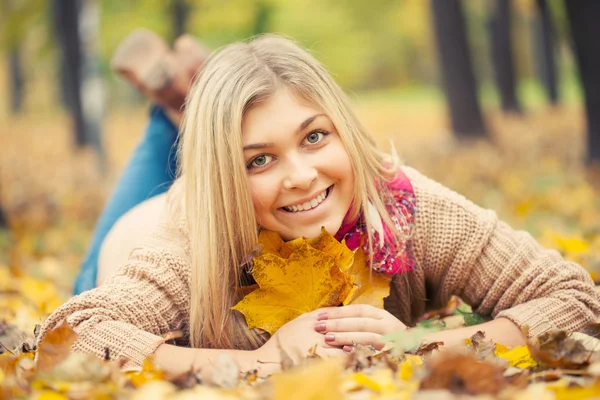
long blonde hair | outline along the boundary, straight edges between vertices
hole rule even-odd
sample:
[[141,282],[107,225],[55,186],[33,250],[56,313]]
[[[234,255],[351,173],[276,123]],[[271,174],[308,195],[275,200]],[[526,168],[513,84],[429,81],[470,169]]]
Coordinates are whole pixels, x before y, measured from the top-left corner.
[[195,347],[253,349],[259,347],[266,339],[260,332],[248,329],[241,314],[230,309],[240,298],[238,290],[245,263],[257,244],[258,231],[242,150],[242,120],[246,112],[254,105],[269,98],[282,85],[311,101],[328,115],[336,128],[352,163],[355,185],[352,217],[364,211],[370,238],[373,234],[372,222],[365,210],[367,203],[373,204],[385,223],[392,226],[387,212],[377,190],[377,183],[391,178],[399,168],[397,158],[378,150],[374,141],[358,121],[347,97],[319,62],[306,51],[290,40],[275,35],[263,35],[247,43],[233,43],[216,52],[210,57],[188,96],[180,146],[180,180],[183,185],[191,251],[192,271],[190,313],[190,344]]

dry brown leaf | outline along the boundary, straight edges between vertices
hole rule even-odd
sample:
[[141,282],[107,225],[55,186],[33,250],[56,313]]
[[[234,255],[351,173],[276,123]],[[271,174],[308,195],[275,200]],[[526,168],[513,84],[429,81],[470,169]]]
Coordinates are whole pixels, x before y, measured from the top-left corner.
[[540,364],[550,368],[579,369],[587,367],[590,363],[590,359],[593,353],[587,349],[581,342],[570,337],[566,331],[555,330],[543,334],[535,338],[528,340],[527,345],[532,357]]
[[423,356],[427,356],[433,352],[434,351],[443,346],[444,346],[444,342],[430,342],[422,345],[417,349],[416,354],[417,355],[423,357]]
[[57,365],[65,359],[69,355],[72,344],[76,341],[78,336],[66,322],[63,323],[46,334],[38,345],[37,358],[37,371],[42,372],[46,371]]
[[495,344],[490,340],[485,340],[485,333],[482,331],[478,331],[470,337],[470,342],[471,347],[479,359],[485,359],[494,356],[495,348]]
[[503,373],[504,369],[492,363],[484,361],[480,361],[471,354],[453,353],[444,353],[436,357],[431,359],[427,365],[429,374],[421,381],[420,389],[446,389],[456,394],[477,395],[487,394],[496,395],[508,385]]

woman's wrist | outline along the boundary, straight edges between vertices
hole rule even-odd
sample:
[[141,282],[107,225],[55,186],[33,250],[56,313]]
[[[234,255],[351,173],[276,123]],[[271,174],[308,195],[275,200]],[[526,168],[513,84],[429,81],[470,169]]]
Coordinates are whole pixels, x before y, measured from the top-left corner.
[[507,346],[516,346],[525,344],[525,340],[519,327],[511,321],[505,318],[499,318],[482,324],[471,326],[434,332],[424,336],[423,343],[440,342],[444,342],[444,347],[450,347],[464,345],[465,339],[469,338],[477,332],[482,331],[485,335],[486,339],[491,340],[496,343],[500,343]]
[[224,355],[232,358],[237,364],[241,372],[251,371],[257,369],[261,369],[261,364],[259,358],[261,353],[257,350],[240,350],[202,349],[181,347],[165,344],[161,344],[154,353],[156,365],[166,372],[175,375],[181,374],[191,370],[198,371],[203,371],[203,374],[214,368],[219,363],[218,359]]

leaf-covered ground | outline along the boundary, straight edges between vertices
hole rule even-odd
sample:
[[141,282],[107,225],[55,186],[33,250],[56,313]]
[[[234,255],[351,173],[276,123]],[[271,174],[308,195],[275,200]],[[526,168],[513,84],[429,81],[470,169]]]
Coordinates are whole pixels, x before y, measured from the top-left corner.
[[[69,145],[68,123],[61,114],[28,115],[0,126],[0,197],[11,218],[11,232],[0,232],[0,353],[0,397],[83,398],[91,397],[148,398],[204,396],[210,398],[452,398],[472,393],[509,399],[534,398],[587,398],[600,395],[600,353],[596,352],[596,327],[572,336],[556,333],[532,341],[529,346],[510,349],[475,335],[462,353],[431,353],[434,346],[403,356],[398,348],[378,354],[365,347],[341,362],[319,360],[316,355],[309,355],[306,364],[263,381],[250,374],[239,381],[230,360],[223,359],[212,376],[186,375],[172,378],[157,370],[149,359],[141,373],[124,375],[117,366],[86,355],[66,355],[71,334],[67,329],[57,334],[56,341],[38,349],[44,365],[33,367],[31,347],[35,325],[69,296],[71,285],[100,208],[146,121],[143,111],[113,115],[107,120],[105,178],[99,173],[98,160],[90,151],[74,152]],[[583,168],[583,123],[578,109],[556,109],[533,112],[525,118],[493,114],[489,119],[494,143],[474,142],[458,147],[447,132],[441,108],[401,108],[389,103],[360,104],[359,113],[384,146],[390,138],[406,162],[484,206],[494,209],[514,227],[527,229],[544,245],[558,250],[567,258],[581,263],[596,280],[600,271],[600,195],[598,174]],[[478,318],[455,304],[441,314],[447,327],[479,322]],[[420,329],[408,336],[391,338],[408,350],[410,342],[418,343]],[[424,322],[422,330],[441,325],[437,322]]]

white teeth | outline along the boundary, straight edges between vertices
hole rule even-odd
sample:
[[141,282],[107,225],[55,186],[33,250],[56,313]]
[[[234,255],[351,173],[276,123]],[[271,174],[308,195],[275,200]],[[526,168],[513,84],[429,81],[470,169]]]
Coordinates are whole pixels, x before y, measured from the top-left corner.
[[291,212],[306,211],[316,207],[317,206],[323,201],[324,201],[327,196],[327,191],[324,191],[319,195],[315,198],[308,202],[303,203],[303,204],[284,207],[283,207],[286,211]]

